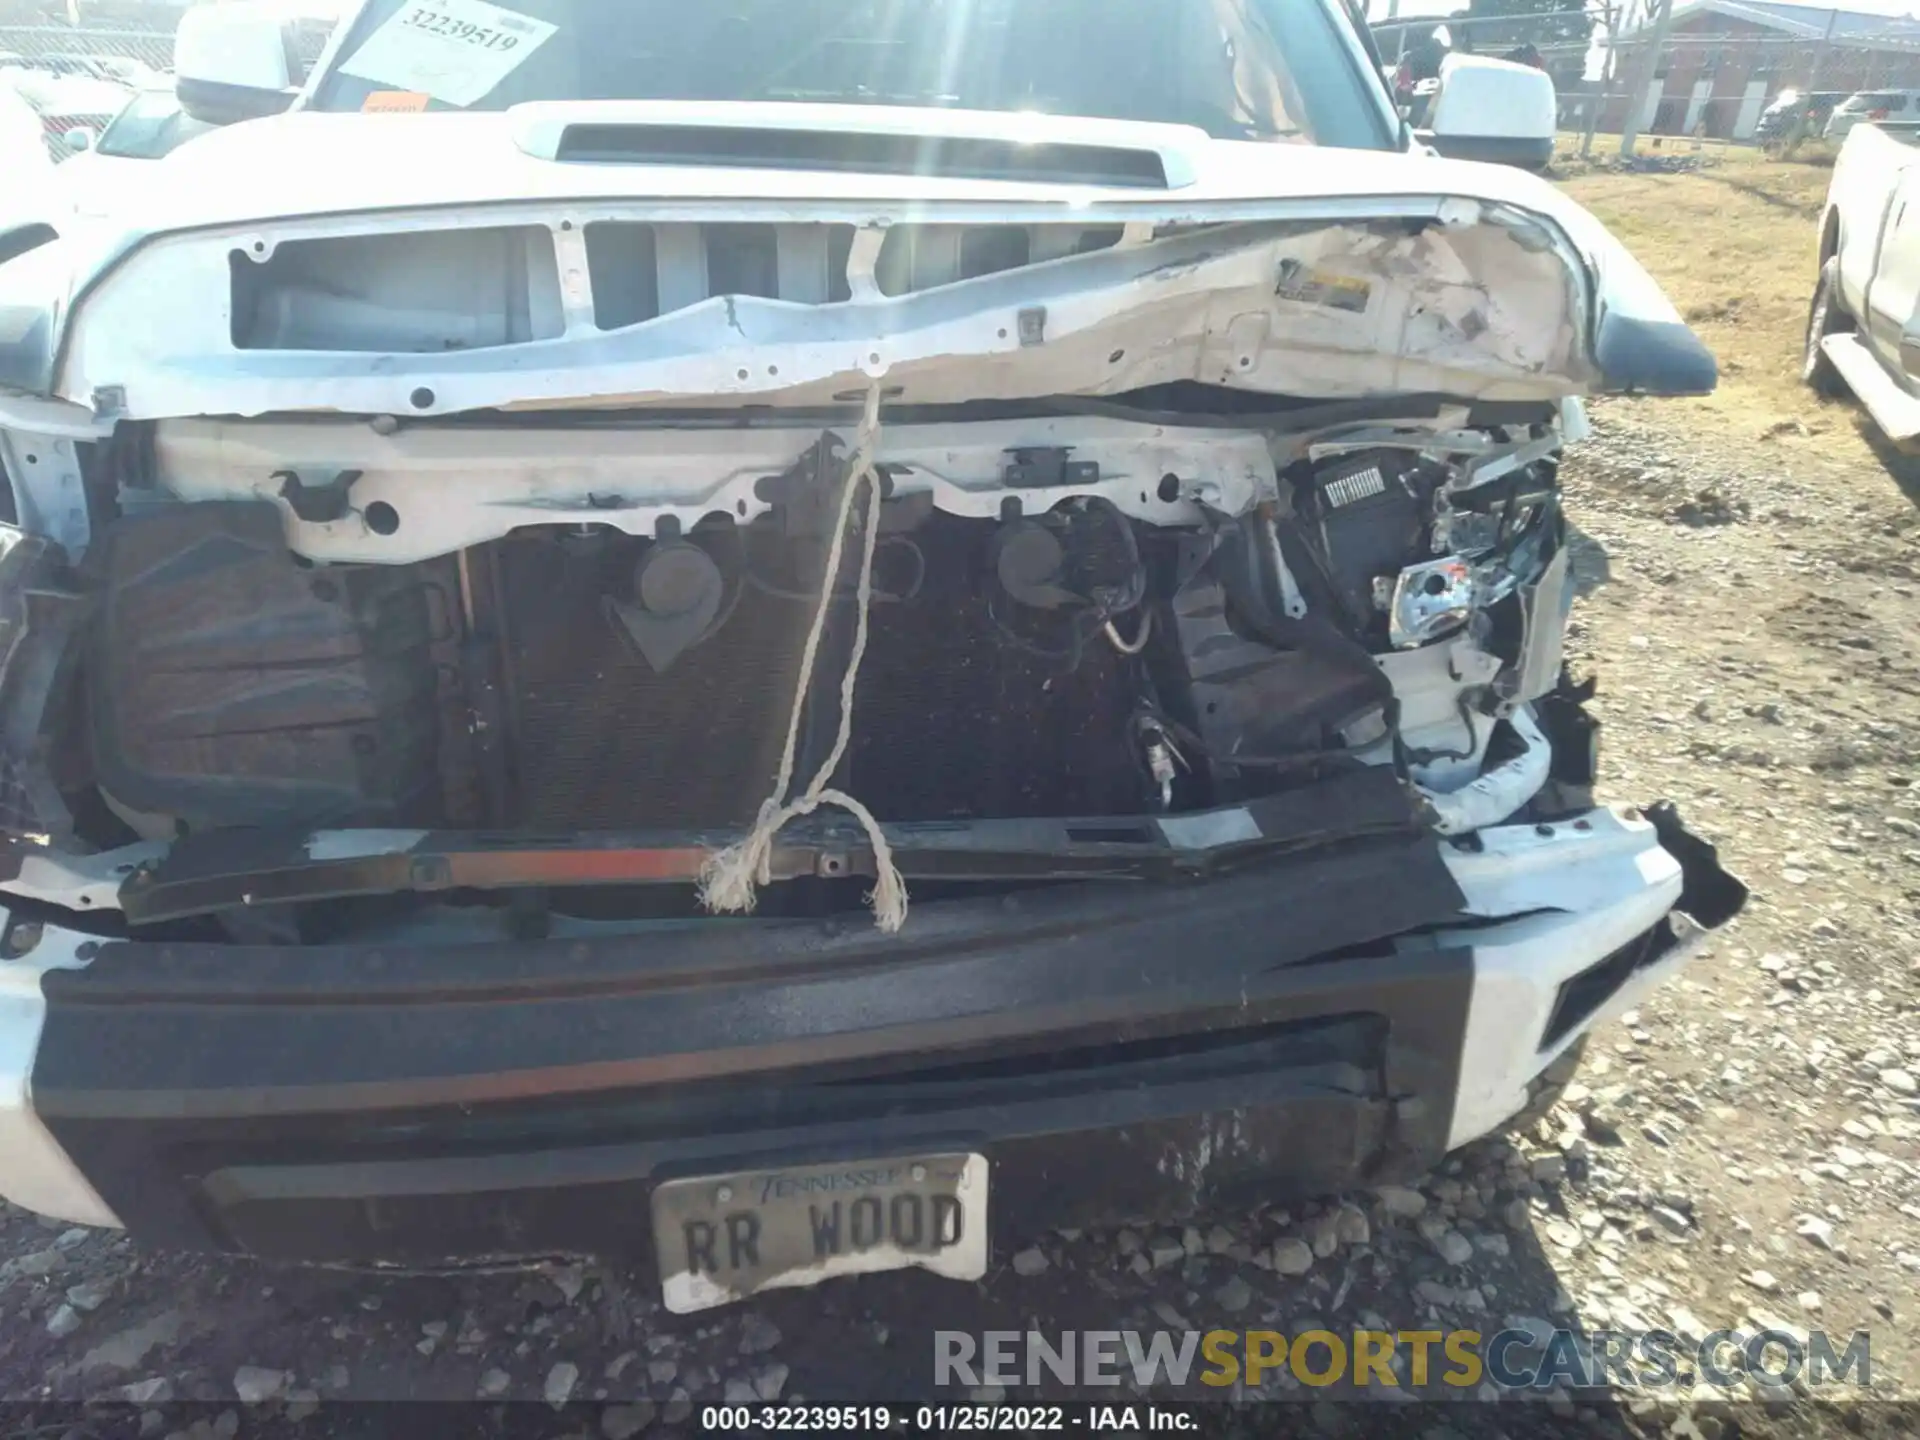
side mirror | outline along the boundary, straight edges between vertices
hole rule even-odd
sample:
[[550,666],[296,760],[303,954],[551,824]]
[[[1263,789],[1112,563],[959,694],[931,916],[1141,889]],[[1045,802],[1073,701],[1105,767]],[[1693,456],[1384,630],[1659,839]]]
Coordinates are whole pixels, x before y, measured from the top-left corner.
[[1557,117],[1556,93],[1551,76],[1542,70],[1508,61],[1453,53],[1442,62],[1438,86],[1427,119],[1431,132],[1418,136],[1445,157],[1512,165],[1531,170],[1542,170],[1551,162]]
[[175,87],[182,109],[193,118],[208,124],[221,125],[282,113],[297,96],[283,22],[280,16],[242,1],[238,3],[194,5],[182,13],[175,40]]
[[92,131],[85,127],[73,127],[64,132],[62,139],[63,146],[71,152],[77,153],[91,149],[95,141],[95,137]]
[[1440,83],[1436,77],[1415,82],[1407,104],[1407,121],[1421,134],[1421,138],[1427,138],[1424,133],[1431,122],[1431,118]]

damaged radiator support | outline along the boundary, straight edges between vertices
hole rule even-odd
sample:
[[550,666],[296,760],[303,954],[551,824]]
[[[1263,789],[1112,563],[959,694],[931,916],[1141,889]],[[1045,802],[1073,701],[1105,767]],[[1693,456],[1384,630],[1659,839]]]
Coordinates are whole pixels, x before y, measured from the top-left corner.
[[[546,838],[456,831],[389,832],[212,831],[128,862],[118,898],[130,922],[146,924],[243,906],[267,907],[392,894],[604,886],[685,886],[694,882],[719,848],[737,842],[744,826],[716,832],[655,831]],[[1111,818],[901,823],[887,827],[887,838],[903,874],[932,882],[1147,881],[1220,873],[1249,860],[1311,848],[1332,839],[1410,847],[1425,831],[1412,796],[1387,770],[1362,769],[1311,787],[1272,795],[1208,814],[1121,822]],[[775,879],[874,877],[878,868],[870,839],[839,815],[798,820],[777,837],[768,859]]]
[[[506,605],[505,644],[514,732],[516,824],[535,830],[719,827],[749,824],[773,781],[809,614],[805,600],[745,585],[723,626],[660,674],[601,612],[601,597],[624,581],[644,543],[606,536],[572,540],[564,536],[504,540],[494,549]],[[985,539],[936,516],[943,543],[926,543],[926,578],[914,602],[876,602],[844,781],[887,821],[1130,813],[1139,807],[1139,767],[1124,737],[1135,686],[1126,661],[1106,646],[1091,647],[1071,674],[999,639],[973,586]],[[849,634],[843,607],[835,606],[796,765],[805,774],[826,755]]]
[[[750,835],[772,795],[789,802],[814,783],[856,798],[884,825],[1177,816],[1323,784],[1343,771],[1385,765],[1426,794],[1429,825],[1450,836],[1500,822],[1528,803],[1549,774],[1553,726],[1535,726],[1526,705],[1557,677],[1567,567],[1547,423],[1461,428],[1467,413],[1364,426],[1347,418],[1272,449],[1234,426],[1145,427],[1104,417],[890,424],[876,488],[843,528],[845,411],[821,428],[649,430],[647,443],[741,499],[684,522],[670,505],[642,533],[591,518],[638,502],[595,490],[565,523],[501,522],[497,535],[404,562],[313,561],[301,526],[345,525],[354,513],[430,548],[410,522],[441,489],[407,457],[455,455],[465,431],[425,428],[368,472],[270,471],[265,493],[184,503],[147,491],[102,527],[87,569],[93,615],[76,661],[86,754],[62,759],[68,789],[98,787],[79,838],[97,851],[237,829],[295,832],[398,829],[499,834],[502,847],[604,836]],[[199,457],[231,477],[245,452],[238,437]],[[848,717],[841,700],[863,614],[868,632]],[[795,886],[795,903],[838,908],[844,885],[818,897]],[[573,434],[557,430],[515,454],[557,451]],[[871,544],[871,603],[856,601]],[[306,520],[326,489],[332,520]],[[818,618],[810,679],[801,666]]]

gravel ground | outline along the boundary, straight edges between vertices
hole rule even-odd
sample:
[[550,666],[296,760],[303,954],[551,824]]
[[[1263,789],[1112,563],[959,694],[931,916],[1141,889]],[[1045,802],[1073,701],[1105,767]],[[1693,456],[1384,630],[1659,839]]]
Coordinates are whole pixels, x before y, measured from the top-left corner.
[[[1920,522],[1897,467],[1830,462],[1813,450],[1664,433],[1656,409],[1611,405],[1567,475],[1585,591],[1570,638],[1575,664],[1599,676],[1607,794],[1642,801],[1671,795],[1756,896],[1683,979],[1596,1036],[1575,1087],[1535,1132],[1470,1147],[1416,1188],[1198,1219],[1191,1227],[1061,1235],[997,1262],[977,1287],[912,1275],[858,1279],[693,1318],[666,1316],[647,1275],[592,1264],[505,1275],[420,1278],[274,1269],[247,1262],[137,1252],[117,1235],[49,1224],[15,1210],[0,1219],[0,1394],[20,1402],[100,1396],[134,1403],[81,1426],[204,1439],[275,1431],[336,1399],[520,1400],[546,1433],[625,1436],[698,1418],[698,1406],[727,1399],[902,1400],[931,1396],[932,1330],[1251,1327],[1670,1329],[1687,1336],[1726,1326],[1872,1333],[1872,1397],[1911,1398],[1920,1368],[1920,943],[1920,659]],[[1916,1411],[1789,1393],[1769,1408],[1701,1383],[1678,1413],[1628,1389],[1555,1394],[1543,1403],[1404,1411],[1411,1435],[1530,1434],[1547,1425],[1674,1435],[1912,1433]],[[1314,1427],[1376,1433],[1403,1414],[1386,1403],[1346,1406],[1285,1376],[1262,1393],[1310,1400]],[[37,1434],[61,1435],[78,1414],[27,1407]],[[1428,1391],[1452,1403],[1486,1398],[1434,1384]]]

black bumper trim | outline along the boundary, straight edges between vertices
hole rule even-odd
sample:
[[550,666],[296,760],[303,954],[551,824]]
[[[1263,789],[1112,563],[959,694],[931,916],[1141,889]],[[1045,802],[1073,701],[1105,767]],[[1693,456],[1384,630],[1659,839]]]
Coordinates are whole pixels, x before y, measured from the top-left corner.
[[646,1199],[657,1178],[735,1168],[744,1157],[915,1154],[963,1143],[990,1157],[997,1215],[1049,1226],[1187,1208],[1229,1196],[1326,1189],[1415,1171],[1444,1151],[1473,971],[1467,950],[1394,951],[1386,937],[1452,920],[1462,900],[1433,840],[1355,845],[1203,884],[1072,888],[922,906],[898,937],[861,922],[704,922],[613,940],[482,946],[288,948],[104,943],[88,969],[53,973],[32,1092],[43,1122],[140,1240],[302,1259],[446,1263],[466,1256],[645,1249]]
[[902,935],[881,935],[864,915],[821,922],[702,921],[622,938],[473,945],[255,947],[103,941],[88,968],[48,975],[48,1017],[33,1080],[37,1107],[46,1115],[162,1119],[411,1107],[692,1081],[779,1068],[921,1056],[933,1050],[1245,1005],[1260,973],[1453,917],[1463,900],[1430,838],[1329,851],[1227,880],[1181,886],[1077,887],[923,906]]

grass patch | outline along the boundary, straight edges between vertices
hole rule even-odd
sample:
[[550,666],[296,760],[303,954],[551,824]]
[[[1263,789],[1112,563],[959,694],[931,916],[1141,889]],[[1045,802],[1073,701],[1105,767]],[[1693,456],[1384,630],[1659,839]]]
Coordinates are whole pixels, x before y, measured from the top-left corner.
[[1769,162],[1752,150],[1733,148],[1719,162],[1685,173],[1636,173],[1597,169],[1562,177],[1563,188],[1604,222],[1649,270],[1720,362],[1720,389],[1711,397],[1667,403],[1694,420],[1754,439],[1793,441],[1821,437],[1821,446],[1864,446],[1850,407],[1820,400],[1798,378],[1805,323],[1817,269],[1818,226],[1831,169],[1821,164]]

